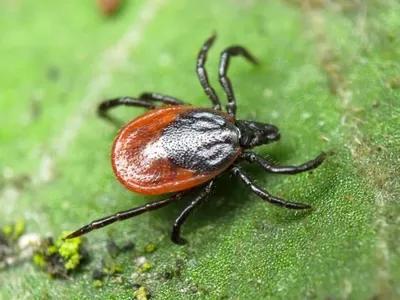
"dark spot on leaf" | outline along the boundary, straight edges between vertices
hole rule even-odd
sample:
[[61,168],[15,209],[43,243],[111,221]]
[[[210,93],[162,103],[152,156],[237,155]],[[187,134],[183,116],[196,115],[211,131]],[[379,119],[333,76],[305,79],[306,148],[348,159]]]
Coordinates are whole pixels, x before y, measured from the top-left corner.
[[109,239],[106,246],[108,252],[111,256],[112,257],[117,257],[120,252],[120,250],[116,243],[113,240]]
[[60,77],[60,72],[59,68],[58,68],[54,66],[51,66],[47,68],[46,75],[47,79],[52,82],[57,82]]
[[93,270],[92,275],[92,279],[95,280],[101,280],[105,275],[105,273],[101,270],[103,269],[97,268]]
[[127,242],[121,246],[120,250],[121,252],[125,252],[135,249],[135,244],[131,241],[129,241]]

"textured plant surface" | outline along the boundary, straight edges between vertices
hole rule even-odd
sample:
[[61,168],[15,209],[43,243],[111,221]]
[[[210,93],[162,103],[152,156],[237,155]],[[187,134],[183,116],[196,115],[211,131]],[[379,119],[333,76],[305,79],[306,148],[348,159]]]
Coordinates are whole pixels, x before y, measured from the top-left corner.
[[[283,1],[230,0],[216,1],[127,1],[115,17],[102,16],[94,2],[75,0],[61,4],[56,1],[2,0],[0,4],[0,129],[0,221],[2,226],[23,217],[26,222],[26,231],[39,233],[44,237],[75,229],[93,219],[145,203],[150,198],[128,192],[114,177],[109,162],[109,150],[117,129],[95,116],[96,105],[104,98],[125,95],[135,96],[144,91],[156,91],[177,96],[199,106],[210,106],[194,74],[197,51],[204,40],[215,30],[219,38],[209,57],[208,66],[211,79],[222,97],[217,78],[219,52],[230,44],[244,44],[262,63],[256,68],[239,58],[233,59],[230,74],[238,99],[238,117],[273,123],[281,129],[282,138],[279,143],[259,148],[257,152],[282,164],[297,164],[312,158],[322,151],[331,150],[335,152],[321,167],[312,172],[295,176],[269,175],[255,167],[245,166],[255,180],[272,193],[287,199],[311,204],[314,209],[309,212],[295,212],[275,207],[258,199],[234,178],[223,175],[209,201],[192,215],[182,233],[191,243],[181,248],[168,240],[172,222],[190,198],[158,211],[93,232],[86,239],[91,262],[67,280],[50,279],[30,262],[11,266],[0,273],[0,298],[71,299],[89,299],[100,298],[131,299],[134,292],[131,283],[139,283],[156,299],[255,299],[278,298],[392,299],[400,297],[400,129],[400,4],[397,0]],[[106,279],[102,285],[93,284],[91,269],[106,256],[105,241],[110,238],[121,244],[133,239],[137,252],[126,252],[113,259],[124,268],[119,280]],[[112,112],[127,121],[143,113],[143,109],[121,108]],[[138,270],[137,257],[146,256],[147,268]],[[156,244],[156,251],[140,252],[150,243]]]

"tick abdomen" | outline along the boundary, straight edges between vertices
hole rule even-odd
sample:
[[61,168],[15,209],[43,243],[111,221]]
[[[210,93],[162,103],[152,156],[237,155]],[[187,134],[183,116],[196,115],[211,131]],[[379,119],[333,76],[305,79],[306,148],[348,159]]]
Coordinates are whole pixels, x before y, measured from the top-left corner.
[[238,156],[242,152],[239,143],[239,133],[234,124],[234,118],[221,112],[205,108],[196,108],[189,106],[172,106],[167,108],[156,109],[128,123],[121,131],[114,143],[112,159],[113,168],[118,179],[126,186],[133,191],[145,194],[160,194],[168,192],[179,191],[193,187],[209,180],[225,170]]

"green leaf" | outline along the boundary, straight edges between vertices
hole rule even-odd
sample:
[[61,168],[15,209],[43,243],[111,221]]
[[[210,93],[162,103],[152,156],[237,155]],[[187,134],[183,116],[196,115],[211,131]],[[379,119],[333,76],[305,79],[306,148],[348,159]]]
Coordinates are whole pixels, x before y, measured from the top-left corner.
[[[215,30],[218,34],[217,42],[210,53],[207,65],[211,80],[222,100],[226,101],[217,79],[219,53],[230,44],[244,44],[263,63],[255,68],[239,57],[232,59],[229,75],[234,85],[238,104],[238,118],[257,120],[275,124],[281,129],[282,139],[279,143],[258,148],[257,153],[270,157],[280,164],[299,164],[314,157],[322,151],[335,151],[322,166],[312,172],[295,176],[270,175],[253,166],[243,166],[254,179],[271,193],[289,200],[309,203],[314,209],[308,212],[297,212],[275,207],[260,200],[234,178],[222,176],[208,202],[190,217],[182,233],[191,243],[183,248],[175,245],[168,239],[173,221],[190,199],[185,200],[155,212],[87,234],[88,250],[92,261],[68,280],[51,280],[30,262],[10,265],[0,273],[0,298],[79,299],[131,299],[139,287],[154,299],[294,299],[299,298],[372,299],[400,298],[400,160],[400,5],[397,0],[343,1],[308,1],[304,0],[272,1],[126,1],[118,15],[108,18],[101,15],[93,1],[69,1],[60,6],[58,2],[20,0],[0,2],[0,66],[0,145],[0,219],[2,228],[22,217],[26,220],[26,232],[38,233],[42,236],[58,236],[62,231],[75,229],[95,219],[148,202],[150,198],[129,192],[114,178],[109,161],[110,146],[118,130],[96,116],[96,107],[102,99],[124,95],[136,96],[143,91],[155,91],[176,96],[196,105],[209,107],[210,103],[200,86],[194,71],[197,53],[202,43]],[[103,284],[93,280],[91,272],[104,260],[112,259],[124,269],[118,280],[108,277]],[[133,240],[137,251],[126,251],[111,259],[104,247],[110,238],[120,245]],[[120,108],[111,113],[127,121],[143,113],[143,109]],[[155,244],[154,253],[144,250],[150,244]],[[143,270],[143,255],[150,269]]]

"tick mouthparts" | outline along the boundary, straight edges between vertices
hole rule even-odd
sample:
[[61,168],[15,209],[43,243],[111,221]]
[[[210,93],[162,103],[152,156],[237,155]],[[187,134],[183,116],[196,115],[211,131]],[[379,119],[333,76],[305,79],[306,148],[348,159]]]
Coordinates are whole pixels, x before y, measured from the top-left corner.
[[271,140],[277,141],[280,140],[281,136],[279,132],[277,133],[273,133],[269,134],[268,138]]

